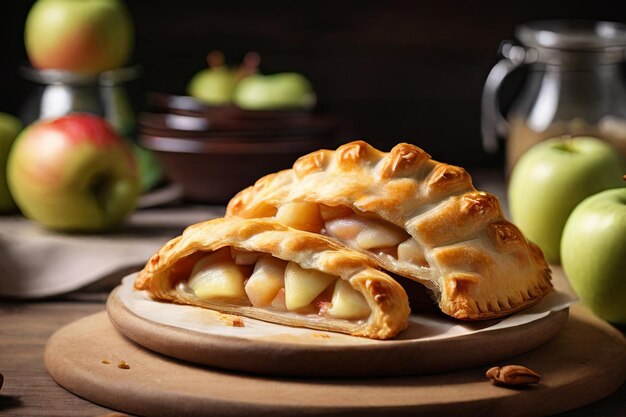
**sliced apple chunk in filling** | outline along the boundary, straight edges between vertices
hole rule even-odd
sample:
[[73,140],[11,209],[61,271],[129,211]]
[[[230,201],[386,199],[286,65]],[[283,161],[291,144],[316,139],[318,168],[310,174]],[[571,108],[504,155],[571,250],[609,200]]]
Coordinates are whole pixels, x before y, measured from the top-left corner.
[[355,215],[354,211],[350,207],[341,205],[337,206],[328,206],[320,203],[319,208],[319,212],[324,222],[331,220],[353,216]]
[[386,248],[395,247],[406,239],[407,234],[404,230],[379,221],[364,221],[365,226],[359,233],[356,238],[356,243],[359,248],[367,250],[378,248]]
[[[314,314],[344,320],[357,320],[366,319],[371,313],[371,309],[362,294],[341,278],[316,270],[303,268],[296,263],[276,258],[270,255],[256,252],[248,252],[232,248],[222,248],[199,259],[194,265],[187,284],[198,299],[206,301],[219,299],[231,304],[246,305],[260,308],[299,314]],[[255,262],[250,264],[252,258]]]
[[338,280],[335,285],[331,301],[331,306],[328,310],[328,314],[333,317],[341,319],[354,320],[366,318],[370,314],[371,310],[362,294],[355,290],[346,282],[342,280]]
[[283,260],[269,256],[263,256],[257,261],[252,274],[245,284],[245,291],[252,305],[256,307],[265,307],[271,305],[274,300],[281,289],[285,287],[285,269],[288,263]]
[[221,249],[202,258],[196,263],[191,273],[188,284],[194,291],[197,297],[204,300],[220,298],[236,300],[245,300],[246,296],[244,288],[244,282],[249,273],[246,267],[235,264],[228,249]]
[[325,223],[325,234],[350,244],[354,246],[357,237],[363,228],[363,226],[360,222],[356,221],[351,217],[341,218],[341,217],[329,221]]
[[401,228],[385,221],[353,215],[354,216],[333,219],[325,223],[325,230],[327,235],[334,237],[347,243],[365,250],[388,248],[395,247],[409,238],[408,233]]
[[275,216],[277,220],[283,224],[296,229],[310,232],[319,233],[323,225],[323,220],[320,214],[319,205],[315,203],[305,202],[300,202],[298,203],[290,203],[279,207]]
[[410,238],[398,245],[397,252],[397,259],[403,262],[407,262],[422,266],[428,266],[428,262],[426,261],[424,253],[422,248],[416,240],[412,238]]
[[302,268],[297,264],[293,262],[289,262],[285,271],[285,296],[287,309],[291,311],[299,309],[307,306],[316,298],[333,282],[337,279],[337,277],[315,270]]
[[249,251],[243,251],[231,248],[231,256],[237,265],[255,265],[258,260],[260,259],[263,254],[259,252]]
[[285,295],[285,289],[281,288],[274,298],[271,303],[271,308],[275,310],[282,311],[287,311]]

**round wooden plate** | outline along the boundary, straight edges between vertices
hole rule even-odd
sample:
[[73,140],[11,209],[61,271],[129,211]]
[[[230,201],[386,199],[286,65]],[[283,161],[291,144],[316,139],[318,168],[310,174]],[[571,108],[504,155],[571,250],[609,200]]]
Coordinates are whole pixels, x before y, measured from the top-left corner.
[[223,314],[202,308],[153,301],[143,291],[135,291],[132,287],[135,275],[124,278],[122,285],[112,292],[107,303],[107,310],[112,323],[127,337],[150,350],[195,363],[233,370],[276,375],[319,376],[387,376],[412,375],[441,372],[479,366],[521,354],[545,343],[556,335],[567,321],[568,308],[550,312],[545,303],[506,319],[476,323],[460,323],[439,314],[412,316],[409,328],[393,340],[379,341],[328,332],[282,326],[252,319]]
[[[45,352],[45,364],[52,377],[61,385],[75,394],[101,405],[142,416],[253,416],[258,417],[309,416],[446,416],[505,416],[509,417],[549,415],[579,407],[604,397],[618,388],[626,376],[626,343],[620,333],[578,306],[574,306],[570,320],[556,338],[536,349],[498,365],[517,364],[529,367],[542,375],[540,384],[523,389],[510,389],[492,385],[484,376],[487,366],[444,374],[389,378],[322,379],[316,378],[279,378],[222,371],[175,360],[147,350],[127,339],[113,327],[104,312],[83,318],[59,330],[49,339]],[[457,351],[458,357],[471,353],[467,351]]]

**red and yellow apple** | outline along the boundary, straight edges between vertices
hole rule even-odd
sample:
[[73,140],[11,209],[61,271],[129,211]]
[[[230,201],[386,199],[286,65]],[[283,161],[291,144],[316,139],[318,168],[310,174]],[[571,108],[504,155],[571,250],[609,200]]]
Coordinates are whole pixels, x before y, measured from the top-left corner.
[[84,73],[97,73],[122,66],[127,62],[132,51],[134,38],[133,22],[124,3],[120,0],[38,0],[33,6],[28,15],[25,28],[25,43],[28,56],[33,66],[40,69],[53,69]]
[[20,120],[13,116],[6,113],[0,113],[0,213],[4,213],[14,211],[16,207],[8,188],[6,177],[6,168],[9,152],[16,137],[19,133],[22,127]]
[[127,143],[117,134],[103,118],[87,114],[71,114],[57,119],[38,122],[26,128],[18,137],[9,156],[7,173],[9,188],[18,206],[26,216],[50,229],[72,232],[91,232],[108,230],[122,221],[135,207],[140,191],[140,186],[135,161]]

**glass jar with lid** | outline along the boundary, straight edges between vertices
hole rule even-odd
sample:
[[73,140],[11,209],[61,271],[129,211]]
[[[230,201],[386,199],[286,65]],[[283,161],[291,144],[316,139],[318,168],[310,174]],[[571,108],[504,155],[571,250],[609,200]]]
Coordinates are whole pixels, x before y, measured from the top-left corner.
[[[518,26],[514,31],[519,43],[504,41],[500,47],[501,59],[490,72],[483,91],[481,124],[484,148],[488,151],[496,151],[501,145],[498,138],[506,138],[506,168],[508,174],[521,155],[539,141],[555,136],[568,135],[577,136],[584,135],[600,137],[613,144],[626,157],[626,83],[624,75],[624,63],[626,59],[626,25],[614,22],[552,20],[531,22]],[[498,104],[500,87],[507,75],[523,65],[530,66],[522,88],[512,102],[506,118],[501,114]]]

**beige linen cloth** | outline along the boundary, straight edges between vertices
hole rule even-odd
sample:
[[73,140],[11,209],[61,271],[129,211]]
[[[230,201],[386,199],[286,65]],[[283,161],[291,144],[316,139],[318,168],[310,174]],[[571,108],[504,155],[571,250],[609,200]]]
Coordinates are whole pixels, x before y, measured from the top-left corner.
[[170,239],[180,234],[188,225],[224,215],[224,207],[178,207],[156,208],[137,210],[118,230],[103,234],[62,234],[46,230],[35,223],[18,215],[0,216],[0,297],[25,298],[39,298],[65,294],[104,281],[118,280],[126,274],[140,269],[154,252]]

